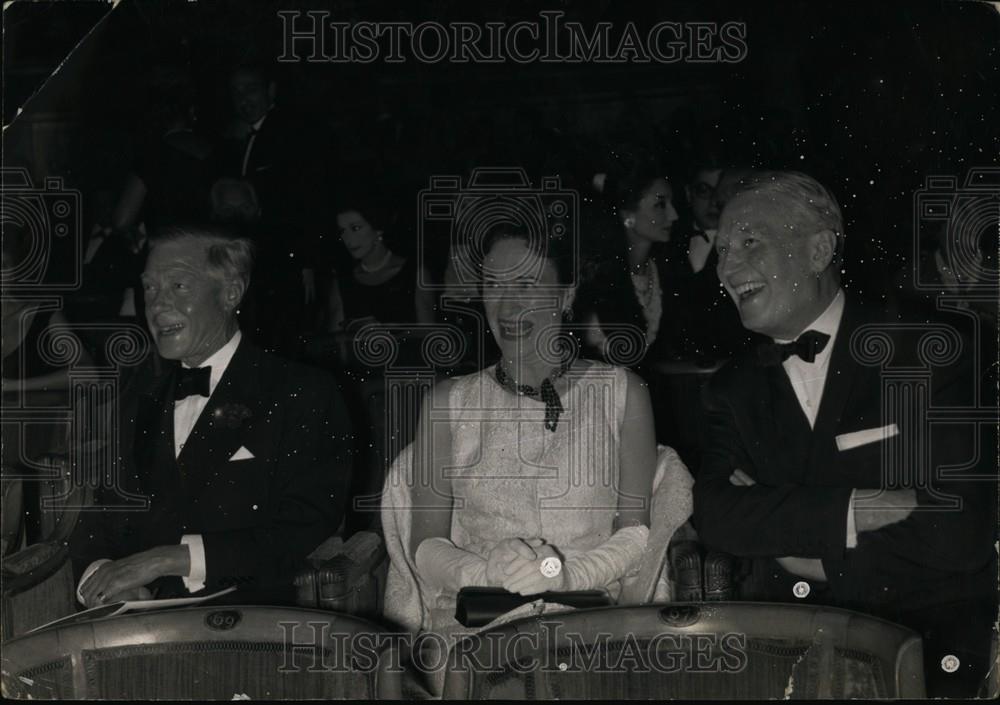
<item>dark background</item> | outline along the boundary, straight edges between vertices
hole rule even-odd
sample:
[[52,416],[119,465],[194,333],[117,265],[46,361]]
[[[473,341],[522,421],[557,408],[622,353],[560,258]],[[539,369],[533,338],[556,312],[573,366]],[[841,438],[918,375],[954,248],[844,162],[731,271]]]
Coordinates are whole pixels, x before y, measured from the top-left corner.
[[4,165],[26,167],[36,182],[55,175],[83,193],[83,227],[87,229],[105,200],[119,188],[143,139],[154,69],[165,64],[184,67],[196,82],[200,129],[210,136],[220,133],[230,117],[225,79],[232,66],[245,61],[272,61],[281,51],[280,9],[329,9],[333,20],[539,21],[540,9],[564,10],[564,20],[634,22],[641,31],[659,21],[746,21],[749,56],[739,64],[434,64],[291,64],[278,67],[279,103],[332,133],[337,149],[326,157],[334,191],[338,180],[367,182],[399,199],[399,209],[414,215],[417,192],[434,173],[462,173],[474,165],[521,165],[535,178],[544,173],[561,173],[566,184],[579,186],[606,165],[608,153],[624,142],[657,153],[675,176],[675,193],[697,142],[723,146],[731,161],[807,171],[829,185],[842,203],[847,223],[847,261],[851,283],[876,293],[913,257],[913,193],[931,173],[964,176],[969,167],[996,164],[1000,149],[1000,25],[994,5],[972,2],[847,3],[841,2],[560,2],[494,1],[479,7],[467,2],[430,1],[409,3],[221,0],[211,2],[124,0],[115,9],[103,2],[15,2],[4,11]]

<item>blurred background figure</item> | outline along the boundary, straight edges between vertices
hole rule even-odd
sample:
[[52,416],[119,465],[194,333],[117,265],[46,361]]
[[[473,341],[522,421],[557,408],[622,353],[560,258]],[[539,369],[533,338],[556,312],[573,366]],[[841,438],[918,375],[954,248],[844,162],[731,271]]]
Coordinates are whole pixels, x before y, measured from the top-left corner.
[[136,285],[145,259],[147,232],[172,223],[202,220],[207,218],[209,185],[214,168],[212,143],[197,130],[196,96],[192,81],[183,69],[171,65],[155,69],[150,84],[150,95],[145,127],[134,163],[119,193],[110,218],[110,234],[95,249],[95,258],[104,263],[110,260],[130,269],[125,276],[128,284],[119,314],[132,320],[143,307],[141,287]]
[[595,183],[601,193],[598,202],[583,209],[581,216],[585,255],[583,282],[578,299],[574,306],[581,321],[590,326],[585,334],[585,348],[591,356],[603,359],[605,342],[615,327],[632,326],[644,336],[647,361],[673,356],[678,344],[672,296],[674,287],[665,256],[678,215],[673,202],[674,193],[662,167],[652,160],[630,156],[619,161]]
[[211,212],[211,221],[232,226],[252,226],[259,222],[261,214],[261,210],[255,189],[249,181],[227,177],[223,177],[214,182],[210,190]]
[[[996,223],[986,227],[970,248],[967,242],[959,243],[953,231],[955,225],[951,219],[943,222],[920,243],[920,255],[917,261],[902,269],[894,279],[897,305],[903,310],[933,312],[937,297],[974,294],[978,285],[989,279],[997,281],[997,255],[1000,250]],[[995,339],[998,316],[996,301],[986,298],[959,301],[958,306],[974,311],[991,330],[988,337]],[[967,250],[965,263],[956,263],[951,253],[960,248]],[[913,276],[918,277],[919,287]]]
[[[140,291],[139,280],[145,254],[143,246],[145,226],[140,223],[137,227],[114,229],[112,216],[120,197],[117,190],[106,188],[96,192],[93,198],[95,212],[83,260],[83,286],[72,296],[66,298],[67,314],[75,323],[105,323],[121,321],[136,321],[134,296]],[[83,335],[91,351],[95,352],[103,347],[101,331],[85,331]]]
[[[223,177],[216,180],[212,185],[210,193],[211,209],[211,222],[228,227],[227,228],[252,241],[258,247],[261,210],[255,189],[249,181],[230,177]],[[268,282],[267,275],[257,276],[264,267],[256,266],[247,291],[238,310],[238,316],[241,328],[256,340],[260,340],[271,325],[261,321],[258,302],[267,296],[267,291],[262,288],[261,282]]]
[[[36,392],[59,392],[69,389],[68,367],[58,364],[55,360],[60,357],[59,350],[79,350],[81,357],[76,364],[86,366],[90,364],[88,354],[61,311],[44,302],[29,297],[23,298],[9,295],[5,285],[2,298],[2,385],[5,407],[9,402],[18,405],[25,402],[24,396]],[[2,267],[5,281],[16,281],[16,272],[19,265],[29,256],[31,235],[25,229],[6,222],[2,240]],[[68,336],[69,340],[54,342],[52,336],[57,333],[61,337]]]
[[715,245],[719,216],[729,194],[742,177],[750,173],[748,169],[739,168],[723,169],[718,158],[710,154],[696,158],[689,168],[690,178],[684,190],[691,213],[683,222],[671,246],[670,270],[674,283],[678,344],[676,350],[679,357],[707,367],[728,358],[743,347],[750,338],[741,324],[736,311],[721,285],[716,270],[718,260]]
[[237,67],[230,75],[228,86],[234,118],[223,145],[223,175],[244,180],[253,186],[259,207],[259,224],[256,242],[260,266],[255,270],[258,309],[256,338],[264,348],[287,357],[299,358],[307,333],[314,329],[317,312],[316,262],[323,217],[320,157],[330,155],[329,142],[323,130],[311,127],[308,119],[291,114],[278,103],[278,83],[270,67],[260,64],[248,64]]
[[359,194],[344,197],[336,210],[336,228],[343,246],[350,257],[351,267],[348,272],[338,273],[331,289],[328,314],[330,330],[350,329],[368,322],[393,323],[432,322],[433,313],[427,307],[425,299],[417,306],[416,260],[393,251],[396,240],[391,232],[395,220],[378,198]]
[[178,67],[161,67],[154,72],[151,82],[151,101],[146,119],[146,134],[133,167],[120,193],[112,215],[111,226],[115,232],[131,231],[143,223],[147,231],[174,222],[204,219],[208,213],[208,196],[214,156],[211,142],[198,131],[195,89],[190,78]]
[[[63,421],[47,422],[42,420],[24,425],[7,421],[7,411],[17,414],[18,410],[64,408],[70,407],[70,366],[83,367],[92,365],[91,357],[55,301],[28,296],[22,297],[10,291],[9,287],[17,281],[19,267],[31,254],[31,232],[9,221],[4,223],[2,243],[2,267],[4,284],[0,298],[2,313],[2,405],[4,416],[2,446],[5,471],[28,460],[66,451],[70,431]],[[28,482],[25,492],[34,492],[36,485]]]

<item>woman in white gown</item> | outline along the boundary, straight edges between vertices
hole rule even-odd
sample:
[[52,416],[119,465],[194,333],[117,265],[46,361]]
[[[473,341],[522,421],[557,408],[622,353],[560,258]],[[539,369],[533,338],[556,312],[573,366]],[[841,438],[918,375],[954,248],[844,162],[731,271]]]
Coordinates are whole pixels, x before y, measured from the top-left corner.
[[[547,591],[602,589],[619,601],[638,602],[651,598],[651,588],[629,594],[629,583],[637,580],[645,562],[653,566],[652,583],[656,582],[669,535],[689,517],[691,479],[677,455],[665,448],[657,458],[650,397],[643,381],[626,369],[580,359],[564,344],[561,322],[568,317],[573,295],[568,268],[572,263],[552,241],[538,240],[516,226],[498,225],[485,234],[482,289],[487,320],[501,350],[501,360],[483,370],[438,384],[426,398],[415,440],[392,467],[383,496],[383,521],[391,563],[386,598],[385,617],[411,630],[460,631],[454,617],[457,591],[466,586],[495,586],[528,596]],[[663,531],[647,552],[654,478],[662,501],[652,505]],[[506,618],[545,610],[539,601],[508,614]]]

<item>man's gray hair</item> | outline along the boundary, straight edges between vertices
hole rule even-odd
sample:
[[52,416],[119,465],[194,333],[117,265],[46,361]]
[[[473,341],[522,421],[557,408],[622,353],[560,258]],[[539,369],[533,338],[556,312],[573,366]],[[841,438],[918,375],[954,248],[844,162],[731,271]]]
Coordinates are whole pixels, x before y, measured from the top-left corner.
[[254,263],[255,244],[247,238],[238,236],[228,229],[216,226],[195,226],[181,225],[164,227],[155,232],[151,240],[151,247],[161,243],[181,241],[187,239],[197,241],[205,247],[208,264],[213,274],[219,275],[226,281],[239,280],[243,285],[245,293],[249,286]]
[[732,197],[748,193],[768,197],[782,197],[787,206],[789,224],[807,235],[825,229],[832,231],[836,237],[836,247],[832,263],[838,273],[843,259],[845,233],[841,209],[834,195],[813,177],[797,171],[755,171],[741,179]]

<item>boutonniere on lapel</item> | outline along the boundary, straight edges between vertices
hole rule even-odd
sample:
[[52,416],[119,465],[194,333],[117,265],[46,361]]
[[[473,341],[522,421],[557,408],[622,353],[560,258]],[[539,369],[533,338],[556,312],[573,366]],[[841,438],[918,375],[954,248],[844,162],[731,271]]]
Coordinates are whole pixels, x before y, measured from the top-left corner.
[[233,429],[239,429],[247,419],[251,418],[252,414],[249,408],[241,404],[235,403],[229,403],[218,406],[214,409],[212,413],[213,424],[219,425],[226,428]]

